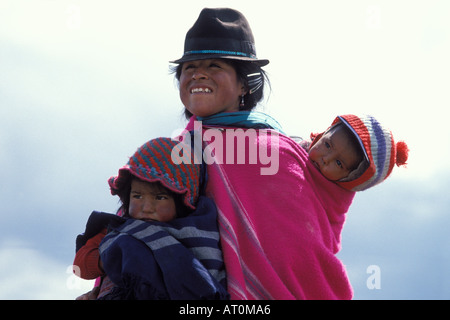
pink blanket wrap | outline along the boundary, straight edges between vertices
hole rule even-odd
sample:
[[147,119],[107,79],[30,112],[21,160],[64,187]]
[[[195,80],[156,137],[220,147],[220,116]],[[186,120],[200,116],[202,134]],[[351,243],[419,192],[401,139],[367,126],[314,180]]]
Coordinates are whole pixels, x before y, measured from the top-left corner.
[[[222,133],[223,141],[223,164],[214,163],[207,165],[208,179],[206,194],[215,201],[219,215],[218,221],[223,253],[227,274],[228,290],[232,299],[265,299],[287,300],[294,299],[351,299],[353,294],[344,265],[335,255],[340,250],[341,234],[348,209],[352,202],[355,193],[344,189],[326,179],[308,159],[308,153],[289,137],[267,129],[259,129],[257,135],[248,137],[247,146],[256,145],[278,153],[278,171],[273,174],[261,174],[261,168],[269,166],[259,161],[254,164],[245,163],[241,164],[227,162],[225,153],[231,142],[226,140],[225,130],[213,129]],[[234,154],[242,152],[235,143]],[[186,129],[193,130],[193,120]],[[203,134],[212,128],[203,127]],[[210,143],[203,138],[204,147]]]

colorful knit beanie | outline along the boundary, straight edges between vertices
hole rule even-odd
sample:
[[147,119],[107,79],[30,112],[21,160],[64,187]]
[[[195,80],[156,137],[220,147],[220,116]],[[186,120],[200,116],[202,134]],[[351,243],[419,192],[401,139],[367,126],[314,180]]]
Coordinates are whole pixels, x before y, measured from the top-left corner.
[[[383,127],[373,116],[367,115],[362,116],[350,115],[343,115],[335,118],[330,128],[341,123],[345,125],[354,135],[357,139],[364,154],[365,158],[355,170],[347,177],[335,182],[344,188],[353,191],[362,191],[372,187],[384,181],[391,173],[395,163],[398,167],[406,165],[409,150],[407,144],[401,140],[395,144],[392,133],[389,129]],[[312,135],[313,141],[310,146],[315,144],[324,133],[317,135]]]
[[[118,176],[111,177],[108,181],[113,195],[120,195],[122,190],[126,185],[130,178],[130,174],[144,181],[153,182],[160,182],[163,186],[176,193],[183,195],[183,203],[188,207],[192,209],[196,209],[196,202],[199,195],[200,175],[201,171],[200,164],[195,164],[192,157],[190,163],[185,163],[175,164],[172,159],[172,149],[178,156],[181,149],[180,143],[169,138],[164,138],[160,137],[147,142],[139,148],[137,150],[125,166],[119,169]],[[187,152],[184,148],[183,152]]]

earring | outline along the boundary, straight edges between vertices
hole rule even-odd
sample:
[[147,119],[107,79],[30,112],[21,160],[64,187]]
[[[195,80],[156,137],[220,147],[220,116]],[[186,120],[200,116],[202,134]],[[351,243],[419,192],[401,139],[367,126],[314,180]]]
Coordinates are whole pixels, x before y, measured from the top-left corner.
[[240,107],[244,107],[245,106],[244,97],[244,93],[241,97]]

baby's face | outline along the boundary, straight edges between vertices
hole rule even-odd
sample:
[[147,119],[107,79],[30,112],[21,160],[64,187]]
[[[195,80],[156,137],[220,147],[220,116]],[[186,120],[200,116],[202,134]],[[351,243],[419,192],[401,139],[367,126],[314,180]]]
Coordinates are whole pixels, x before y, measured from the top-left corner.
[[141,220],[167,222],[176,218],[176,207],[174,198],[168,191],[154,183],[145,182],[134,178],[131,183],[130,201],[129,208],[129,213],[132,218]]
[[333,128],[324,134],[309,151],[309,158],[313,163],[326,178],[333,181],[337,181],[346,177],[359,165],[360,160],[354,146],[351,142],[351,140],[346,131],[342,126],[337,126],[339,127]]

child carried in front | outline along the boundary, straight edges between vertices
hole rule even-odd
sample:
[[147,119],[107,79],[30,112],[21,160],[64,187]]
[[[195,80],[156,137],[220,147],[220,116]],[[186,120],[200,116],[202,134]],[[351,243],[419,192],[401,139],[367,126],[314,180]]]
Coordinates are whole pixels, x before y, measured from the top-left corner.
[[226,278],[219,242],[216,207],[210,199],[199,194],[203,176],[201,165],[194,162],[175,164],[172,159],[172,152],[179,144],[169,138],[158,138],[149,141],[139,148],[115,177],[108,180],[112,195],[118,195],[122,204],[117,215],[93,212],[88,220],[85,233],[77,237],[77,251],[74,263],[74,270],[81,278],[88,279],[103,278],[98,299],[170,299],[174,300],[189,299],[227,299]]

